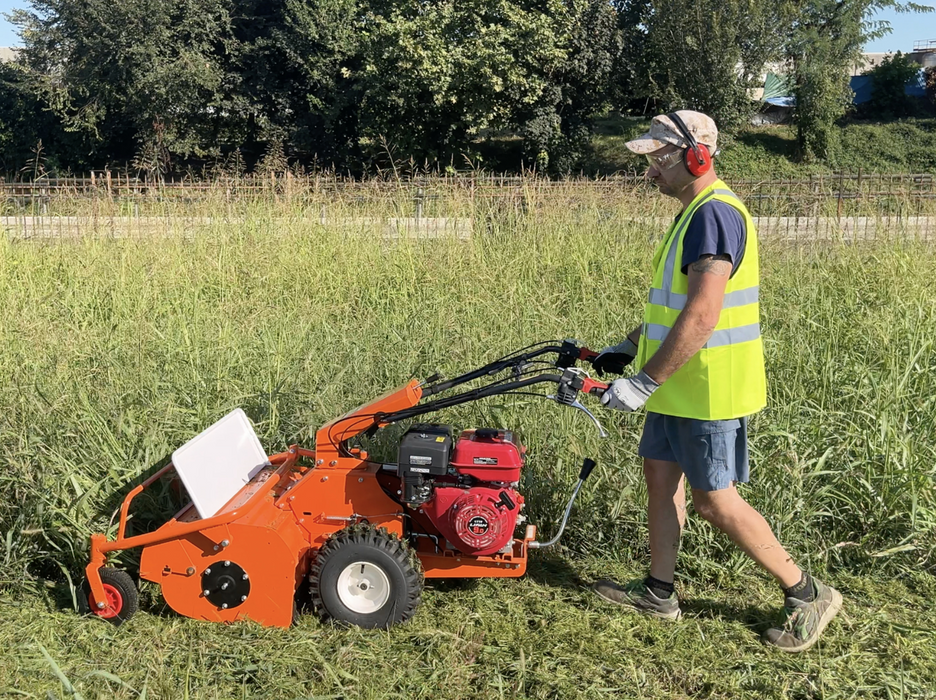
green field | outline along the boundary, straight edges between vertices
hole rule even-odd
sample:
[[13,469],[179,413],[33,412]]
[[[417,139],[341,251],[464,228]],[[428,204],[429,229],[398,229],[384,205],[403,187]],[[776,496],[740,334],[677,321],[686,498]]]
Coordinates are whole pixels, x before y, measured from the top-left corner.
[[[188,225],[167,211],[164,236],[145,240],[71,239],[57,242],[0,240],[0,645],[0,697],[219,698],[932,698],[936,671],[936,466],[936,256],[931,245],[901,239],[805,244],[762,241],[762,312],[770,390],[769,407],[751,420],[753,481],[744,491],[803,565],[844,592],[846,605],[819,645],[797,657],[761,647],[758,634],[773,622],[782,598],[775,584],[701,519],[689,516],[677,583],[688,612],[677,625],[646,620],[602,604],[587,588],[594,578],[642,576],[648,563],[642,479],[636,449],[642,417],[598,412],[612,436],[601,442],[583,415],[534,398],[480,402],[437,416],[460,427],[502,425],[519,431],[531,454],[522,486],[531,519],[548,533],[556,526],[583,456],[600,462],[575,507],[562,551],[535,552],[529,576],[521,580],[431,584],[413,621],[390,631],[339,630],[306,616],[291,630],[265,629],[251,623],[222,626],[178,618],[146,584],[140,613],[119,630],[74,613],[72,587],[86,562],[88,533],[117,531],[111,516],[130,486],[196,433],[239,405],[245,409],[270,453],[296,441],[310,445],[316,426],[416,375],[455,374],[539,339],[575,337],[596,348],[619,339],[640,317],[655,234],[628,216],[667,216],[673,206],[643,195],[622,193],[616,200],[534,200],[527,213],[508,207],[476,211],[456,202],[476,223],[469,239],[387,239],[370,228],[319,223],[317,209],[261,200],[239,204],[237,222],[225,224],[207,204]],[[137,527],[166,516],[163,501],[141,501]],[[373,451],[392,456],[393,439],[377,436]],[[132,555],[115,562],[132,570]]]

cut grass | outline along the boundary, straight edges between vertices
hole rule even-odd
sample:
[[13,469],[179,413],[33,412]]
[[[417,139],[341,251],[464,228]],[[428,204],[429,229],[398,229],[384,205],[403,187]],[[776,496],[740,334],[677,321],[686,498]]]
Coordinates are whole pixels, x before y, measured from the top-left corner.
[[[641,417],[599,412],[613,438],[601,443],[584,416],[533,398],[481,402],[437,415],[459,427],[490,425],[517,429],[531,450],[521,489],[544,533],[555,527],[583,456],[600,461],[573,513],[564,556],[539,555],[525,580],[433,585],[413,623],[386,633],[335,629],[306,618],[292,630],[266,630],[252,624],[219,626],[182,619],[167,611],[151,586],[144,591],[143,612],[118,631],[70,612],[91,531],[115,532],[113,513],[130,487],[167,460],[170,452],[236,406],[244,407],[270,452],[296,441],[309,445],[316,426],[406,380],[440,370],[450,376],[535,340],[574,336],[599,349],[639,322],[655,232],[631,216],[668,216],[672,208],[660,198],[625,192],[615,196],[528,190],[527,209],[456,201],[477,224],[471,239],[385,240],[364,222],[357,228],[328,226],[290,202],[235,202],[240,219],[225,223],[226,202],[201,204],[187,229],[166,205],[167,236],[152,240],[69,240],[56,243],[0,241],[0,583],[1,692],[64,697],[238,697],[459,698],[524,697],[932,697],[933,649],[936,531],[936,353],[932,331],[936,317],[936,259],[931,246],[900,240],[802,245],[762,241],[762,312],[770,392],[769,407],[751,420],[754,482],[743,491],[801,563],[843,591],[847,606],[816,650],[792,659],[762,648],[756,640],[781,601],[775,586],[713,528],[691,517],[680,557],[680,582],[690,610],[685,623],[670,628],[605,607],[584,585],[598,576],[635,577],[646,567],[645,494],[636,453]],[[134,505],[136,532],[173,512],[159,490]],[[372,453],[392,460],[393,439],[379,435]],[[362,203],[334,201],[335,215],[361,213]],[[117,565],[134,569],[133,553],[118,556]]]
[[837,575],[833,581],[845,594],[846,605],[815,649],[798,657],[762,646],[758,635],[775,621],[780,591],[759,572],[683,586],[685,614],[678,624],[646,619],[601,601],[586,586],[593,578],[610,575],[623,580],[643,572],[634,562],[540,555],[525,579],[429,586],[420,612],[406,625],[386,631],[335,628],[305,615],[291,630],[265,629],[251,622],[225,626],[179,618],[157,605],[119,629],[60,610],[45,595],[5,607],[0,634],[7,651],[0,665],[0,692],[36,697],[71,697],[59,673],[84,697],[137,698],[145,686],[149,698],[389,698],[455,700],[501,698],[824,698],[931,698],[936,662],[931,646],[936,617],[930,602],[936,592],[931,577],[915,576],[905,583]]

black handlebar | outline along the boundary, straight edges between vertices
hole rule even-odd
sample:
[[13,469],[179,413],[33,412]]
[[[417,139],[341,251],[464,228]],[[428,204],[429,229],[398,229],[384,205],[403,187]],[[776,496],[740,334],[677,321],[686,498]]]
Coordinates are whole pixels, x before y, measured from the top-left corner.
[[[379,427],[491,396],[511,393],[541,383],[554,383],[558,385],[555,398],[561,403],[570,404],[574,402],[579,391],[596,394],[608,387],[583,376],[572,369],[579,360],[590,361],[596,354],[578,346],[575,341],[567,340],[555,345],[561,341],[549,341],[538,343],[506,356],[450,380],[439,382],[439,374],[429,377],[421,390],[423,398],[439,393],[481,377],[493,375],[510,368],[515,368],[515,377],[514,381],[500,380],[451,396],[439,398],[397,411],[374,414],[372,426],[364,432],[372,436]],[[545,363],[563,371],[558,375],[544,368],[543,373],[532,375],[522,367],[535,358],[555,352],[558,356],[554,363]]]
[[526,379],[521,379],[511,382],[500,382],[464,392],[450,397],[441,398],[398,411],[375,416],[375,421],[381,423],[393,423],[428,413],[495,395],[508,393],[540,383],[551,382],[559,384],[563,379],[562,375],[550,374],[542,374]]
[[573,366],[580,356],[581,350],[573,341],[567,340],[558,345],[548,344],[525,353],[520,352],[511,354],[449,380],[437,382],[437,375],[429,378],[422,390],[422,396],[426,397],[446,391],[460,385],[485,376],[493,375],[512,367],[516,368],[536,358],[546,354],[554,353],[558,355],[555,366],[561,369]]

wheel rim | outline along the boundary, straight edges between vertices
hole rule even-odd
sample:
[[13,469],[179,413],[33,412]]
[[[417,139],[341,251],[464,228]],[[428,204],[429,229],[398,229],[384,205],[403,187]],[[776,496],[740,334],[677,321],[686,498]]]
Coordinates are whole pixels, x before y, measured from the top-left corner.
[[337,594],[342,604],[355,613],[366,614],[375,612],[381,609],[389,599],[391,586],[388,578],[383,569],[369,562],[355,562],[344,568],[338,578],[337,587]]
[[103,586],[105,594],[105,608],[98,609],[92,595],[88,595],[89,605],[94,613],[100,617],[106,619],[110,619],[119,615],[123,605],[123,599],[119,590],[114,586],[105,582]]

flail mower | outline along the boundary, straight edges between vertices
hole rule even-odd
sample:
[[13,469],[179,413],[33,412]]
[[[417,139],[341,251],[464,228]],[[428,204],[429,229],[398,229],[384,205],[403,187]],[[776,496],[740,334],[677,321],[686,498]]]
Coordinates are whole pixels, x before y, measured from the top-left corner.
[[[320,427],[313,450],[294,445],[284,452],[267,457],[243,412],[239,408],[173,453],[172,462],[131,490],[122,503],[116,540],[94,533],[81,600],[92,614],[119,625],[137,611],[138,595],[133,579],[124,571],[106,567],[107,553],[141,547],[139,578],[159,583],[166,603],[179,614],[198,619],[225,622],[248,618],[267,626],[289,626],[295,618],[297,594],[308,584],[312,605],[321,618],[370,628],[385,627],[408,620],[418,608],[425,578],[521,577],[526,571],[529,551],[554,544],[563,532],[577,494],[595,463],[586,459],[556,535],[549,542],[538,542],[536,526],[527,523],[522,533],[524,497],[518,490],[527,452],[512,431],[490,428],[466,430],[456,435],[449,425],[412,423],[401,436],[395,465],[369,460],[359,437],[442,409],[493,396],[532,394],[584,411],[604,436],[600,423],[578,399],[579,392],[599,396],[608,386],[590,378],[576,363],[593,360],[598,354],[570,340],[534,344],[448,381],[437,376],[411,382]],[[128,510],[135,496],[174,469],[191,501],[156,531],[127,537]],[[452,391],[470,382],[483,384],[474,388]],[[537,392],[541,385],[551,385],[552,393]]]

